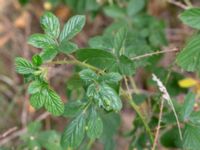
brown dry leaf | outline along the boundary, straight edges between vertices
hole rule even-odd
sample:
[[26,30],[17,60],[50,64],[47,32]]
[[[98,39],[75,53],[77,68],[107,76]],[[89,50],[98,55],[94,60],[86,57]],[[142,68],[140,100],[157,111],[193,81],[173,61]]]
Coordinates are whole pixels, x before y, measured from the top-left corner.
[[25,11],[15,20],[14,25],[15,27],[23,29],[26,27],[28,21],[26,20],[28,20],[30,15],[29,14],[27,11]]
[[61,6],[57,8],[55,12],[56,16],[57,16],[63,21],[67,20],[70,16],[71,13],[70,8],[69,8],[65,6]]

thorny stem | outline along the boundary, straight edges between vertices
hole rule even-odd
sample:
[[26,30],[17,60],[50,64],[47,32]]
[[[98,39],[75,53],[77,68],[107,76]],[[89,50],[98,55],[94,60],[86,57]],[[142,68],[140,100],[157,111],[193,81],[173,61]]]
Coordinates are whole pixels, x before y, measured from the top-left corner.
[[69,64],[78,65],[84,67],[89,68],[95,71],[100,72],[104,72],[102,70],[87,63],[79,61],[77,59],[75,60],[61,60],[49,62],[48,64]]
[[136,112],[137,114],[140,118],[145,128],[147,133],[148,133],[150,140],[150,141],[153,145],[153,136],[151,132],[150,127],[149,127],[147,122],[146,121],[144,117],[140,111],[138,106],[137,105],[132,99],[131,93],[130,91],[126,77],[124,77],[125,85],[128,91],[128,95],[124,90],[121,91],[124,96],[126,96],[126,97],[129,101],[130,104]]
[[161,100],[160,112],[159,115],[159,120],[156,132],[153,144],[152,150],[155,150],[158,140],[160,128],[161,128],[161,123],[163,111],[164,101],[163,97]]
[[180,51],[176,48],[170,50],[166,50],[160,51],[144,54],[145,55],[140,55],[132,58],[132,60],[137,60],[143,58],[148,57],[159,54],[170,52],[175,52]]

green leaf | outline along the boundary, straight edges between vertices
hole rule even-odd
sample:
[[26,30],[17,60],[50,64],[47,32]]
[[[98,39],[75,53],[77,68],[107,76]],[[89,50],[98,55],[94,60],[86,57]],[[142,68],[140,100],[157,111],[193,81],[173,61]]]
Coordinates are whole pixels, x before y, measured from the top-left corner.
[[194,94],[190,92],[191,93],[189,93],[186,95],[184,103],[182,109],[182,115],[184,120],[188,120],[191,113],[192,113],[194,104],[195,102],[195,95]]
[[77,51],[76,50],[76,55],[77,59],[83,62],[85,61],[85,62],[95,66],[96,67],[103,69],[111,69],[116,65],[117,61],[115,56],[111,53],[103,50],[95,49],[81,49]]
[[131,16],[135,15],[136,14],[142,10],[144,8],[145,4],[145,0],[130,0],[128,4],[127,11],[128,15]]
[[98,79],[98,78],[97,74],[93,71],[89,69],[85,69],[80,72],[79,73],[80,78],[84,81],[86,85],[88,85],[92,83]]
[[69,21],[65,24],[60,36],[59,41],[60,39],[60,42],[64,40],[68,40],[72,38],[81,31],[83,27],[85,24],[86,20],[85,16],[81,15],[78,15],[74,16],[68,20]]
[[119,73],[111,72],[112,73],[108,73],[103,75],[99,77],[100,82],[104,82],[108,84],[115,84],[119,82],[122,78],[122,77]]
[[37,54],[32,57],[32,61],[33,65],[37,66],[41,66],[43,62],[42,63],[42,58],[38,55]]
[[51,89],[47,89],[44,93],[45,99],[45,105],[44,105],[48,112],[49,112],[56,116],[62,115],[64,111],[64,105],[60,97],[58,96],[56,92]]
[[105,110],[109,111],[113,110],[118,112],[119,111],[120,111],[122,107],[122,103],[117,93],[111,87],[104,83],[98,85],[94,83],[90,85],[87,90],[87,94],[88,98],[93,99],[98,103],[99,107],[103,107]]
[[86,104],[79,100],[75,101],[71,101],[65,104],[65,107],[63,115],[67,117],[75,117],[76,116],[81,112],[85,105]]
[[81,80],[79,75],[77,74],[75,74],[67,80],[67,88],[71,90],[73,90],[83,87],[84,84],[82,80]]
[[165,147],[173,149],[174,148],[181,148],[182,142],[179,136],[178,129],[179,128],[174,128],[170,129],[164,132],[161,136],[160,140],[162,145]]
[[57,49],[53,48],[49,48],[44,50],[40,53],[40,55],[43,61],[48,61],[52,60],[56,57],[58,53]]
[[65,128],[64,132],[61,139],[61,145],[65,148],[77,148],[81,143],[83,139],[85,134],[85,130],[86,120],[84,114],[81,114],[76,118],[69,124],[67,128]]
[[113,37],[105,36],[96,36],[90,39],[89,40],[89,46],[92,48],[96,49],[111,50],[113,49],[113,43],[112,45],[113,41]]
[[190,8],[192,9],[188,9],[181,13],[179,17],[183,23],[191,27],[196,29],[200,29],[200,8]]
[[42,88],[45,84],[40,81],[36,80],[37,81],[34,81],[29,84],[28,91],[29,94],[34,94],[41,91]]
[[78,49],[78,46],[75,44],[71,42],[67,41],[62,41],[59,46],[59,51],[66,54],[71,54],[72,53]]
[[183,138],[183,145],[184,149],[191,150],[198,150],[200,146],[200,127],[198,126],[193,125],[189,124],[186,124],[185,126]]
[[176,59],[177,64],[185,70],[188,71],[192,71],[192,72],[196,71],[200,71],[200,60],[199,62],[200,54],[200,35],[196,35],[198,36],[194,36],[191,40],[190,39],[187,43],[185,47],[178,55]]
[[53,39],[57,39],[59,35],[60,31],[60,25],[59,20],[55,15],[50,12],[45,12],[43,16],[40,19],[40,23],[46,34],[53,38]]
[[112,112],[110,113],[105,113],[101,115],[101,116],[103,123],[103,132],[101,136],[101,139],[100,139],[104,146],[104,149],[109,150],[114,150],[115,144],[116,143],[113,139],[113,136],[118,133],[117,132],[120,126],[120,115],[117,113]]
[[51,48],[55,48],[56,46],[56,42],[47,35],[45,34],[40,34],[39,33],[31,35],[28,39],[28,43],[33,46],[37,48],[47,49]]
[[111,53],[103,50],[95,49],[81,49],[77,51],[76,50],[76,55],[77,59],[83,62],[85,62],[89,64],[99,68],[102,69],[107,70],[111,72],[119,72],[122,74],[126,75],[130,75],[134,74],[135,70],[135,66],[132,60],[131,60],[127,57],[123,55],[118,58],[120,59],[118,59]]
[[90,113],[88,122],[87,127],[88,127],[87,129],[87,133],[88,137],[92,139],[99,138],[101,135],[103,131],[103,123],[100,117],[94,109],[92,109],[91,113]]
[[127,32],[126,28],[121,28],[116,34],[114,40],[114,44],[115,54],[118,56],[122,55],[123,54],[124,54],[125,49],[124,45],[126,40]]
[[60,133],[59,135],[56,131],[52,131],[50,130],[48,131],[44,131],[40,132],[39,137],[38,135],[38,140],[42,147],[46,149],[47,150],[63,150],[63,149],[60,144]]
[[121,74],[126,75],[133,75],[135,72],[135,65],[132,60],[127,57],[123,55],[121,57],[120,55],[119,62],[120,60],[119,66],[119,70]]
[[193,111],[190,116],[189,118],[190,122],[196,125],[200,126],[200,111],[197,112]]
[[35,69],[30,61],[27,60],[21,57],[17,57],[15,60],[16,72],[18,72],[20,74],[24,74],[24,75],[33,73],[35,70]]
[[112,18],[124,18],[126,15],[124,10],[116,5],[109,5],[111,6],[107,6],[103,7],[104,13],[108,16]]
[[37,121],[35,121],[30,123],[29,122],[27,129],[28,127],[28,133],[34,134],[40,131],[42,127],[42,126],[41,122]]
[[44,106],[44,105],[46,101],[45,94],[42,92],[36,92],[38,93],[33,93],[35,94],[31,95],[30,99],[30,103],[34,108],[38,109]]

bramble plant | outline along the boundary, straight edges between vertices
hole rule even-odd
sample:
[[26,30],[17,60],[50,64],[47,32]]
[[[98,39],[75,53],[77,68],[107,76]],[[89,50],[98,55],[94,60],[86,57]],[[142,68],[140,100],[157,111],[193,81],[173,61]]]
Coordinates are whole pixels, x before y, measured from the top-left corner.
[[[86,17],[82,15],[76,15],[70,18],[61,30],[59,21],[57,17],[49,12],[44,13],[40,21],[44,34],[37,33],[30,36],[27,42],[32,46],[42,49],[40,53],[33,56],[31,61],[21,57],[17,57],[15,61],[16,67],[16,71],[24,76],[25,81],[29,84],[28,89],[30,96],[30,104],[36,109],[44,108],[54,116],[63,116],[71,118],[72,121],[66,127],[63,132],[61,137],[54,131],[46,132],[39,134],[40,124],[34,123],[29,126],[36,126],[35,131],[30,130],[24,137],[28,136],[32,133],[45,138],[52,136],[50,140],[61,139],[52,145],[59,149],[90,149],[92,144],[97,138],[104,144],[105,148],[109,150],[113,149],[113,137],[119,126],[119,114],[123,106],[122,100],[125,99],[136,112],[136,117],[133,122],[133,130],[126,134],[131,138],[130,149],[136,148],[139,149],[149,148],[155,150],[158,139],[163,146],[167,147],[180,148],[188,150],[197,150],[200,146],[200,111],[194,110],[194,104],[199,95],[191,91],[186,95],[183,104],[178,103],[175,99],[177,94],[184,91],[182,89],[170,86],[169,78],[174,79],[180,79],[184,77],[174,71],[156,67],[156,64],[161,57],[156,55],[166,51],[154,51],[151,49],[158,49],[163,45],[168,44],[164,35],[164,27],[163,23],[150,16],[145,13],[138,14],[145,9],[145,1],[141,0],[137,9],[131,9],[132,0],[126,11],[116,5],[108,6],[104,8],[104,12],[116,21],[104,31],[103,35],[94,37],[89,40],[88,48],[80,48],[72,40],[83,28],[86,22]],[[76,91],[80,88],[82,93],[75,98],[69,96],[69,101],[64,104],[61,98],[51,86],[48,79],[49,69],[57,65],[65,65],[71,64],[77,66],[76,71],[68,82],[71,91]],[[200,73],[200,36],[197,32],[176,57],[176,64],[186,71]],[[151,72],[155,72],[153,84],[158,86],[160,92],[150,95],[137,89],[133,77],[139,67],[143,67]],[[186,24],[191,27],[200,30],[200,8],[190,8],[181,13],[179,18]],[[139,104],[147,98],[151,99],[150,105],[152,105],[152,114],[146,115],[141,112]],[[54,149],[44,142],[36,141],[41,147],[48,149]],[[158,137],[161,126],[170,126],[170,128],[165,130],[161,137]],[[67,59],[61,60],[56,59],[59,54],[65,54]],[[178,49],[173,49],[165,52],[176,52]],[[159,117],[155,114],[160,111]],[[150,76],[150,84],[153,82]],[[166,100],[169,105],[165,105]],[[84,142],[89,143],[84,146]]]

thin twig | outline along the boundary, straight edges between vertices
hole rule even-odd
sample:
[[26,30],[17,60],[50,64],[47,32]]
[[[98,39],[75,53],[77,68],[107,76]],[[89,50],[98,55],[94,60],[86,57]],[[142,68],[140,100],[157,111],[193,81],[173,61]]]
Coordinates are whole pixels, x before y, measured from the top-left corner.
[[22,129],[15,132],[9,136],[8,136],[0,141],[0,146],[1,146],[16,138],[17,137],[18,137],[26,133],[27,132],[27,128],[22,128]]
[[183,9],[188,9],[188,6],[183,4],[183,3],[175,1],[176,0],[167,0],[167,2],[168,2],[175,5],[176,6],[177,6]]
[[159,115],[159,119],[157,128],[155,136],[153,145],[152,150],[155,150],[156,146],[158,142],[159,133],[161,126],[162,116],[163,112],[164,100],[162,97],[161,102],[160,111]]
[[143,55],[137,56],[132,58],[132,60],[137,60],[142,58],[149,57],[154,55],[163,54],[161,53],[175,52],[179,51],[178,48],[173,48],[175,49],[168,50],[158,51],[150,53],[145,54]]
[[13,127],[9,129],[2,134],[0,135],[0,139],[4,138],[10,134],[18,129],[18,127],[14,126],[16,127]]
[[28,94],[26,91],[25,96],[23,103],[21,115],[21,123],[23,127],[26,127],[27,126],[28,116],[28,108],[27,110],[28,106]]
[[50,117],[50,113],[48,112],[46,112],[42,114],[35,119],[36,121],[40,121],[46,119],[49,115]]

